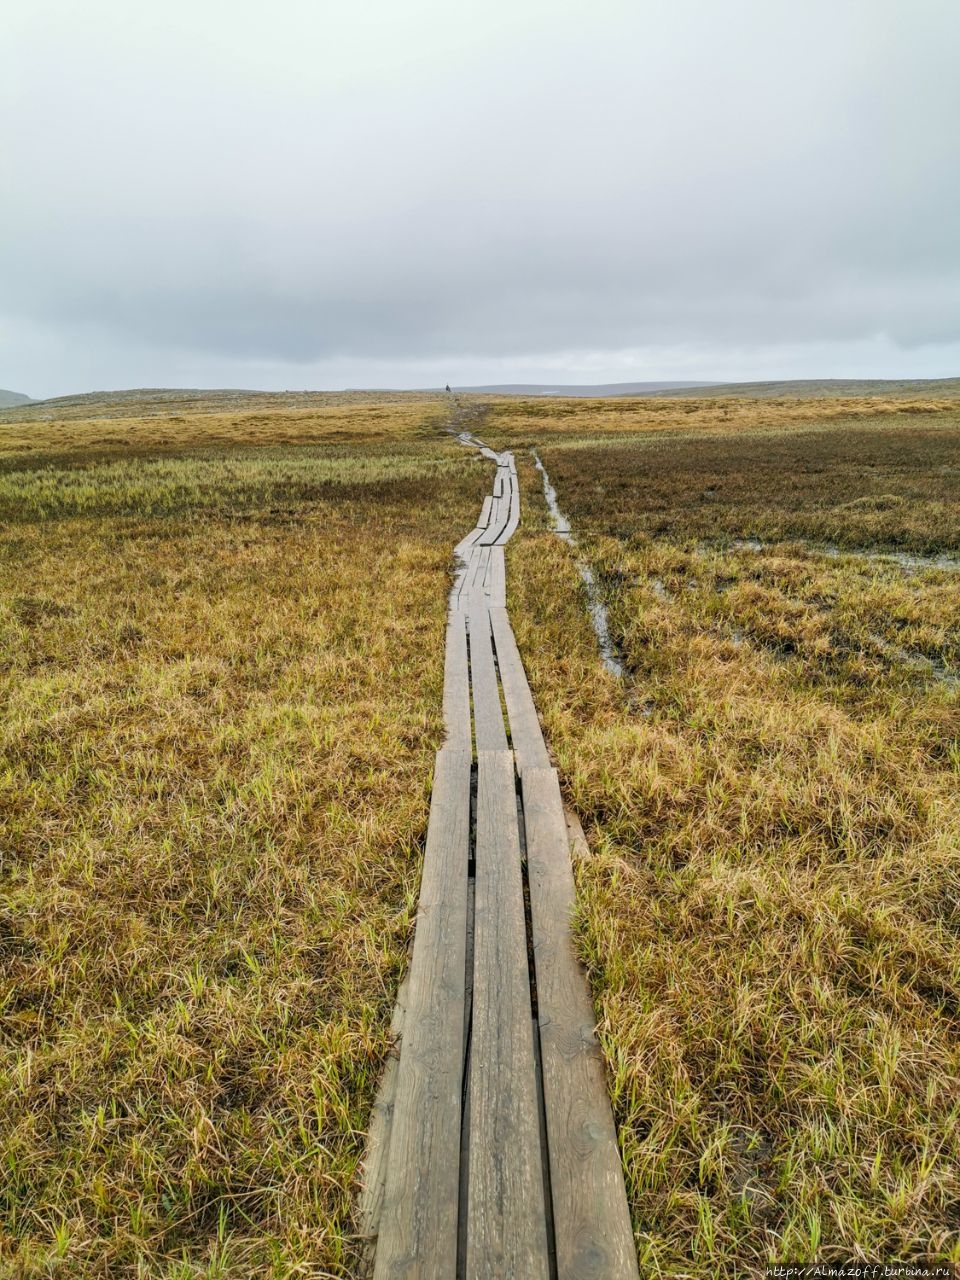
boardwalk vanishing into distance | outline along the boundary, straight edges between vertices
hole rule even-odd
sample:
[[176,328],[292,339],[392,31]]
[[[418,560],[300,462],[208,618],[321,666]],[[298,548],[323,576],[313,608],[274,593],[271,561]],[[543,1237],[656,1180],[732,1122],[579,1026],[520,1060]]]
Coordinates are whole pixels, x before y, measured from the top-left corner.
[[570,930],[574,893],[568,833],[556,771],[552,768],[506,608],[504,547],[520,523],[520,497],[515,461],[462,432],[459,439],[496,465],[494,483],[474,530],[457,546],[458,572],[449,601],[444,684],[445,746],[438,752],[412,958],[394,1023],[400,1053],[388,1070],[371,1128],[364,1211],[370,1269],[376,1280],[552,1280],[625,1280],[638,1272],[617,1142],[585,978],[575,957]]

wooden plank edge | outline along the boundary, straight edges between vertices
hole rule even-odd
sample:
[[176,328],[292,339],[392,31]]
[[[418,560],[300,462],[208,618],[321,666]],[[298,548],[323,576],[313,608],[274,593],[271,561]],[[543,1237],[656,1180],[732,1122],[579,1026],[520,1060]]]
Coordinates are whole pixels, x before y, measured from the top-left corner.
[[473,701],[473,726],[477,751],[505,751],[508,745],[495,664],[489,612],[482,589],[477,588],[471,593],[468,620],[471,660],[470,664]]
[[575,953],[570,924],[574,905],[574,886],[562,799],[556,769],[527,769],[522,778],[530,899],[539,1012],[540,1043],[558,1271],[563,1280],[637,1280],[638,1268],[618,1142],[606,1083],[602,1056],[595,1032],[595,1016],[585,975]]
[[380,1204],[373,1273],[376,1280],[409,1276],[424,1280],[446,1280],[456,1269],[465,1000],[471,755],[445,747],[436,756],[433,793],[411,960],[407,977],[403,1035],[397,1067],[387,1161]]
[[529,768],[550,768],[551,764],[536,708],[506,608],[491,608],[489,612],[510,728],[511,740],[520,776]]
[[466,1273],[473,1280],[547,1280],[550,1275],[533,1030],[513,758],[509,750],[478,751],[474,974],[468,1207]]
[[381,1079],[371,1111],[364,1154],[360,1167],[360,1188],[357,1211],[360,1260],[359,1280],[372,1280],[383,1200],[396,1094],[400,1047],[405,1019],[408,978],[406,974],[400,984],[390,1026],[391,1043]]
[[444,668],[444,679],[442,708],[446,735],[445,746],[455,746],[467,752],[472,750],[469,674],[466,627],[466,615],[460,610],[450,610],[448,614]]

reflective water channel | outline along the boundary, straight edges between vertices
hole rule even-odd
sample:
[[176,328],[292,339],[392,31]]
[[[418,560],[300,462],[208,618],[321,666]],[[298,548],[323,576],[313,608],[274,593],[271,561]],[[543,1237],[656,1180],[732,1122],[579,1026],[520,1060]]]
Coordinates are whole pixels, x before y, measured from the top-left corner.
[[[576,556],[576,565],[587,594],[589,615],[596,635],[602,661],[607,670],[621,680],[625,674],[625,669],[611,640],[607,608],[603,600],[593,571],[581,557]],[[542,476],[544,496],[550,512],[553,530],[556,535],[575,548],[577,543],[569,521],[560,509],[556,491],[542,462],[535,450],[531,450],[535,464]]]
[[[576,556],[576,566],[586,589],[589,613],[604,665],[611,674],[622,680],[626,671],[611,639],[607,609],[592,569],[581,557]],[[955,570],[960,568],[957,558],[943,555],[935,556],[893,552],[850,551],[830,546],[810,546],[809,551],[828,556],[854,556],[891,563],[909,572],[926,569]],[[924,672],[950,689],[957,689],[960,684],[957,674],[938,660],[904,650],[872,634],[871,642],[891,660]],[[550,513],[553,531],[573,548],[578,546],[569,521],[560,508],[556,491],[537,452],[530,450],[542,478],[544,496]],[[767,548],[758,538],[733,541],[731,550],[761,552]],[[662,600],[669,600],[673,597],[660,578],[652,579],[653,591]],[[742,644],[746,639],[738,629],[733,632],[734,643]]]

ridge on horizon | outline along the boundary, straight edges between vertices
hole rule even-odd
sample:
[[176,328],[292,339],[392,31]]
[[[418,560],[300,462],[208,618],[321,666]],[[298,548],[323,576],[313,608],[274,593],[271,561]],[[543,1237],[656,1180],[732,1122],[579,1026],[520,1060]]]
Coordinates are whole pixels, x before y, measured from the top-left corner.
[[[451,394],[519,396],[551,398],[602,398],[710,396],[756,398],[792,397],[809,398],[850,395],[898,395],[934,393],[951,397],[960,395],[960,377],[883,379],[867,378],[781,379],[745,381],[655,381],[591,384],[583,383],[503,383],[451,385]],[[88,403],[121,405],[138,403],[171,404],[179,400],[309,399],[336,396],[389,396],[445,395],[445,386],[412,388],[378,387],[310,388],[270,390],[252,388],[150,387],[87,391],[41,398],[0,390],[0,413],[9,414],[25,409],[33,416],[42,411]]]

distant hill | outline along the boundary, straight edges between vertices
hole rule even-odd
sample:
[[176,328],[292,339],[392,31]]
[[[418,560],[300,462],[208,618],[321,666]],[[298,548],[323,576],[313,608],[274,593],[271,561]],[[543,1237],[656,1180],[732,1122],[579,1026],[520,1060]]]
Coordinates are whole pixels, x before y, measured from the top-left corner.
[[[391,390],[301,391],[268,392],[238,389],[141,388],[117,391],[84,393],[38,401],[14,392],[0,391],[0,415],[5,420],[43,420],[88,418],[163,417],[184,413],[278,411],[301,410],[344,403],[415,400],[445,395],[440,388],[404,391]],[[601,384],[497,384],[453,388],[454,392],[480,396],[512,395],[532,397],[603,398],[662,397],[823,398],[849,396],[872,396],[890,398],[960,398],[960,378],[888,380],[852,379],[803,380],[738,383],[659,381]]]
[[713,384],[707,392],[704,387],[697,393],[690,387],[665,389],[657,394],[673,397],[691,394],[708,394],[712,397],[772,398],[822,398],[856,396],[916,397],[923,396],[948,397],[960,396],[960,378],[940,379],[848,379],[792,380],[761,382]]
[[475,394],[493,394],[531,396],[551,396],[573,398],[604,398],[655,395],[670,391],[687,391],[720,385],[715,383],[698,381],[647,381],[607,384],[495,384],[475,386],[458,386],[451,388],[456,392]]
[[0,415],[4,420],[29,421],[168,417],[180,414],[301,410],[346,403],[379,402],[385,400],[423,400],[429,392],[359,391],[338,392],[302,391],[267,392],[238,389],[140,388],[136,389],[82,393],[0,407]]
[[922,396],[949,397],[960,396],[960,378],[940,379],[848,379],[788,380],[740,383],[691,381],[617,383],[599,385],[503,384],[452,388],[458,392],[495,395],[548,396],[575,398],[606,398],[652,396],[676,397],[693,396],[759,398],[819,398],[861,396],[877,396],[913,398]]
[[23,394],[5,390],[0,390],[0,408],[5,408],[20,405],[32,403],[32,398]]

